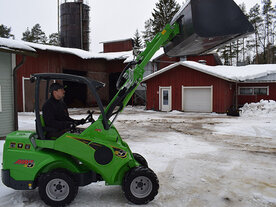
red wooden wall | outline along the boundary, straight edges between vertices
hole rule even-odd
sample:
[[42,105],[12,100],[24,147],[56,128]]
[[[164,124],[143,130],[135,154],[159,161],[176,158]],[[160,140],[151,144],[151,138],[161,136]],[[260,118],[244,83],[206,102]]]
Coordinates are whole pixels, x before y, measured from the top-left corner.
[[126,40],[110,42],[103,43],[103,45],[104,53],[113,52],[129,51],[133,49],[133,40],[131,39],[127,39],[129,40]]
[[[180,61],[180,58],[178,57],[170,57],[164,54],[165,55],[160,56],[159,58],[155,59],[155,61],[157,65],[157,70],[159,70],[168,66],[172,64]],[[186,60],[187,59],[189,61],[193,61],[198,62],[200,60],[204,60],[206,61],[206,65],[214,66],[218,65],[218,64],[213,54],[207,54],[209,55],[191,56],[187,56]]]
[[238,105],[243,106],[245,103],[258,102],[263,99],[266,100],[276,100],[276,83],[243,83],[245,84],[240,84],[237,86],[243,87],[247,87],[245,86],[251,87],[258,86],[262,86],[266,87],[269,86],[269,95],[238,95]]
[[215,59],[213,54],[211,54],[207,55],[193,56],[187,56],[187,60],[189,61],[193,61],[198,62],[200,60],[204,60],[206,61],[206,65],[214,66],[218,65],[218,64]]
[[[38,57],[26,57],[25,63],[21,66],[17,72],[17,80],[18,86],[17,90],[18,104],[18,110],[21,111],[23,110],[22,84],[22,77],[30,77],[31,74],[38,73],[62,73],[64,69],[71,70],[79,71],[83,71],[87,72],[87,76],[93,79],[106,83],[106,87],[102,88],[100,95],[105,103],[109,101],[109,74],[118,72],[122,71],[126,64],[123,63],[124,60],[114,60],[108,61],[104,59],[83,59],[73,55],[62,53],[56,53],[58,52],[39,50],[37,49]],[[16,60],[17,64],[22,60],[22,56],[18,54]]]
[[178,66],[166,72],[146,81],[147,85],[147,109],[159,110],[159,86],[172,86],[172,110],[182,110],[182,86],[213,86],[213,111],[220,113],[225,113],[228,108],[233,104],[234,86],[232,83],[224,80],[201,72],[182,66]]
[[[230,106],[235,104],[235,100],[234,95],[235,91],[236,83],[227,81],[192,69],[182,66],[178,66],[170,70],[152,78],[146,81],[147,85],[147,109],[159,110],[159,86],[163,87],[172,86],[172,110],[182,110],[182,86],[213,86],[213,112],[224,113]],[[238,106],[244,105],[245,103],[258,102],[262,99],[267,100],[276,100],[276,83],[239,83],[238,86],[242,87],[246,86],[250,87],[257,86],[262,86],[269,87],[269,95],[238,95]]]

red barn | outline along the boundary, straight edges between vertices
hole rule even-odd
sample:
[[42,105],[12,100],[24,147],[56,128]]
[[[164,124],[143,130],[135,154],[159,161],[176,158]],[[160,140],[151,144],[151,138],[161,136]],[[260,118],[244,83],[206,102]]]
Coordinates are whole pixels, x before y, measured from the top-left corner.
[[129,51],[133,49],[134,43],[133,39],[132,38],[121,40],[117,40],[102,42],[103,43],[103,47],[104,53],[115,52]]
[[[33,48],[37,51],[37,57],[26,57],[26,60],[24,64],[17,73],[17,78],[18,88],[17,92],[18,102],[17,101],[18,111],[33,111],[34,107],[34,85],[30,83],[30,75],[36,73],[65,73],[85,76],[107,84],[104,88],[100,89],[99,94],[104,104],[107,104],[113,97],[117,91],[116,87],[115,87],[117,79],[120,73],[126,65],[125,60],[130,57],[132,57],[132,51],[101,53],[93,53],[79,49],[53,46],[24,42],[27,45]],[[64,100],[69,107],[84,107],[94,105],[95,101],[86,86],[81,84],[68,82],[64,83],[67,87],[66,95]],[[21,55],[17,55],[17,64],[21,61],[22,57]],[[119,50],[117,41],[113,47]],[[44,88],[41,94],[45,95]],[[112,49],[112,44],[109,44],[110,49]],[[124,41],[120,44],[125,45]],[[40,103],[44,103],[43,99]]]
[[152,63],[154,64],[154,72],[166,67],[174,63],[181,61],[192,61],[201,62],[207,65],[213,66],[220,65],[222,64],[220,59],[217,54],[218,53],[214,53],[202,55],[195,56],[197,55],[190,55],[183,57],[185,58],[175,57],[170,57],[166,55],[163,51],[163,48],[161,48],[152,59]]
[[226,66],[212,66],[190,61],[183,61],[168,66],[144,78],[143,82],[147,84],[147,109],[151,109],[165,111],[176,110],[192,112],[212,112],[225,113],[232,105],[242,105],[247,102],[256,102],[262,99],[272,100],[276,100],[276,65],[252,65],[240,67]]

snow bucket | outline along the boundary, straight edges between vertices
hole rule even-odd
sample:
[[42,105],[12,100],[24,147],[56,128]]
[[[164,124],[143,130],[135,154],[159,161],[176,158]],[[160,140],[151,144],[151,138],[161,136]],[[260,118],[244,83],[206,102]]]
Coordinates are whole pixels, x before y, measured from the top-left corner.
[[203,54],[220,46],[226,43],[254,32],[254,28],[243,13],[239,7],[233,0],[190,0],[184,5],[174,17],[171,22],[171,25],[176,22],[179,24],[180,33],[171,40],[164,48],[165,53],[169,56],[175,57],[179,56]]

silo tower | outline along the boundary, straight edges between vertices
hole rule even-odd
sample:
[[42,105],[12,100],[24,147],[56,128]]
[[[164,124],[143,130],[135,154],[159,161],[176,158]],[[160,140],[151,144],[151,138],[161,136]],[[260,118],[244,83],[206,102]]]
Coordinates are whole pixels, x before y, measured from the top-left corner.
[[68,0],[64,0],[61,2],[60,9],[60,18],[61,22],[60,31],[60,43],[62,47],[78,48],[89,51],[89,15],[90,7],[81,0],[76,0],[72,1]]

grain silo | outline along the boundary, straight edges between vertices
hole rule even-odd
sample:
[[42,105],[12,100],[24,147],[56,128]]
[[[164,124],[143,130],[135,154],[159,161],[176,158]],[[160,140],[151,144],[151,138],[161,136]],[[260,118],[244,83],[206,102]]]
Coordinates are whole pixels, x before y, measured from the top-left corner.
[[90,9],[88,5],[83,2],[83,0],[68,1],[64,0],[60,6],[60,18],[61,22],[60,31],[60,42],[62,47],[78,48],[89,51],[89,13]]

